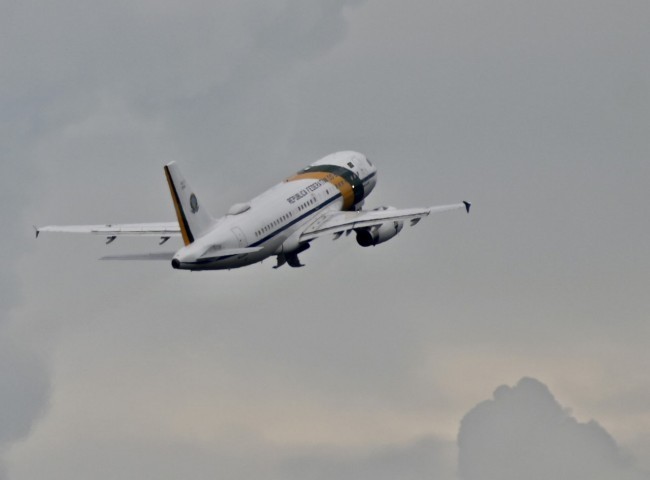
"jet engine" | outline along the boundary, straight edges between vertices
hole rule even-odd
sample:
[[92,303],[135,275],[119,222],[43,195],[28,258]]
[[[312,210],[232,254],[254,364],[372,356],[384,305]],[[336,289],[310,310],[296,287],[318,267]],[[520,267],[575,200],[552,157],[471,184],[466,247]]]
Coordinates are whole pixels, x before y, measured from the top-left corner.
[[[359,245],[363,247],[375,246],[376,245],[387,241],[397,235],[403,229],[403,221],[388,221],[380,225],[371,227],[356,229],[356,240]],[[391,210],[395,210],[395,207],[380,207],[374,210],[380,211]]]

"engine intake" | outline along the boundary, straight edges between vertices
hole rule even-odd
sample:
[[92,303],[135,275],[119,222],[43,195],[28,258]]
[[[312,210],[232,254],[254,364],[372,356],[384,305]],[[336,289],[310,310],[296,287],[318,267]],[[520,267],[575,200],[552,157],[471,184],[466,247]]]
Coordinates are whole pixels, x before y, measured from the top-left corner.
[[[403,221],[389,221],[380,225],[366,228],[356,229],[356,240],[359,245],[363,247],[375,246],[376,245],[387,241],[397,235],[403,228]],[[380,207],[374,210],[394,210],[394,207]]]

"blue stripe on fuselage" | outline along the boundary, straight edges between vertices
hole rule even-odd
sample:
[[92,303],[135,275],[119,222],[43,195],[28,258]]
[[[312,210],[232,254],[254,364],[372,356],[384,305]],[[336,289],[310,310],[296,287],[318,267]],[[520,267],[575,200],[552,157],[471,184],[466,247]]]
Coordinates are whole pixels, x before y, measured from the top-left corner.
[[[247,246],[249,247],[255,247],[261,245],[307,217],[343,196],[340,192],[321,203],[297,218],[275,230],[265,237]],[[207,263],[225,260],[237,255],[230,255],[228,256],[197,259],[195,263]],[[363,184],[377,174],[374,172],[361,180]]]

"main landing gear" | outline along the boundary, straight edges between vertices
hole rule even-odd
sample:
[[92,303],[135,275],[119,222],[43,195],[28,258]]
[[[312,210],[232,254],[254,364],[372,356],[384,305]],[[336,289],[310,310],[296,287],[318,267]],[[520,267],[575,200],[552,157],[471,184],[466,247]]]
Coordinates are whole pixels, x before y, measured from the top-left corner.
[[299,262],[298,254],[310,248],[310,244],[304,244],[299,248],[291,252],[283,252],[277,255],[277,265],[272,268],[276,269],[287,263],[290,267],[297,268],[305,266]]

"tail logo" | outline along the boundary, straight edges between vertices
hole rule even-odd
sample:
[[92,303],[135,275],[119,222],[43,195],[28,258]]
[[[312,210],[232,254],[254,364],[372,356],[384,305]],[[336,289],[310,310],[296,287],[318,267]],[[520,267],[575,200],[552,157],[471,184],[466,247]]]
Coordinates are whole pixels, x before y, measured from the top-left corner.
[[199,208],[197,197],[192,193],[189,200],[190,200],[190,204],[191,212],[194,214],[198,212]]

